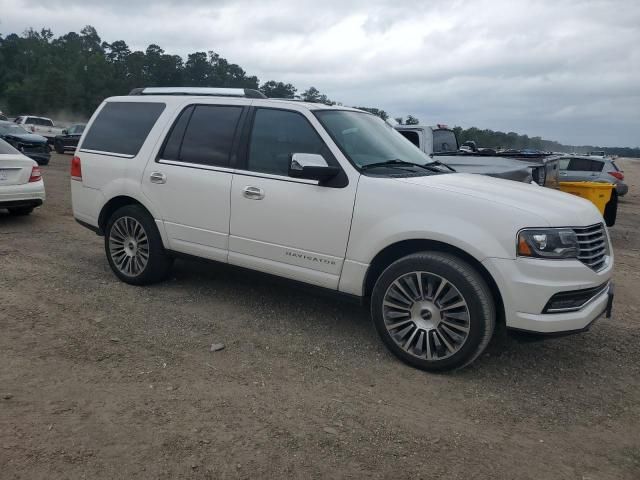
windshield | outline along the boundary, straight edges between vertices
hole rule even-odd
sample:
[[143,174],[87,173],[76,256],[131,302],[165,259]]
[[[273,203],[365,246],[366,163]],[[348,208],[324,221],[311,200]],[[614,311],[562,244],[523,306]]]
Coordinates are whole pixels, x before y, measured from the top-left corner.
[[26,134],[31,133],[27,131],[22,127],[18,125],[12,124],[3,124],[1,125],[0,126],[0,134],[4,135],[5,134]]
[[433,132],[433,153],[441,153],[456,152],[458,149],[457,142],[455,134],[452,130],[444,129],[434,129]]
[[314,112],[316,116],[344,153],[354,164],[361,168],[371,164],[385,162],[394,160],[422,165],[433,162],[432,160],[383,120],[371,114],[351,111],[331,110],[322,110]]

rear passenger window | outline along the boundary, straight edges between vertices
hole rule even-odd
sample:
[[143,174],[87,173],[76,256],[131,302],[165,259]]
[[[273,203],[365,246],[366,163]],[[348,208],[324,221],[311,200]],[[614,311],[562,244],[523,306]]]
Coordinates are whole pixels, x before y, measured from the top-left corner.
[[324,143],[315,130],[303,115],[295,112],[271,109],[258,109],[255,116],[249,149],[248,164],[248,170],[279,175],[287,175],[291,156],[294,153],[310,153],[323,154],[325,147]]
[[569,163],[568,170],[573,171],[591,171],[593,167],[592,166],[592,161],[587,159],[577,158],[572,158]]
[[175,123],[159,158],[214,166],[228,166],[235,132],[242,110],[242,106],[200,105],[189,107],[183,111]]
[[86,135],[82,145],[82,150],[89,150],[135,156],[143,145],[150,131],[165,107],[165,103],[139,102],[109,102],[103,107]]

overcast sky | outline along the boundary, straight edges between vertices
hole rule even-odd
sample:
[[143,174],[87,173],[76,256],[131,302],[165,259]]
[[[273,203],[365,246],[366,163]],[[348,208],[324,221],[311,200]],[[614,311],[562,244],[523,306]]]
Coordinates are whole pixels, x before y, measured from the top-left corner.
[[312,84],[331,98],[347,105],[376,106],[395,116],[413,114],[427,124],[443,123],[525,133],[572,144],[597,144],[603,146],[640,146],[640,0],[595,1],[533,0],[526,1],[344,0],[101,0],[0,0],[0,33],[22,32],[27,28],[50,27],[56,36],[89,24],[95,26],[104,41],[125,40],[131,48],[144,50],[149,43],[158,43],[166,52],[184,55],[191,52],[213,50],[262,80],[274,79],[292,83],[302,91]]

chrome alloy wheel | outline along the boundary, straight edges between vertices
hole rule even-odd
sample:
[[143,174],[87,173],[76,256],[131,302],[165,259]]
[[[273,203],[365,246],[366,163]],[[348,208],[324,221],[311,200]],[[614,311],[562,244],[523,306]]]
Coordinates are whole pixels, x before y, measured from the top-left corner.
[[109,238],[109,251],[114,264],[119,271],[128,276],[136,276],[143,272],[149,260],[149,243],[147,235],[142,225],[135,218],[125,216],[117,219],[112,225]]
[[466,301],[458,289],[448,281],[440,276],[429,272],[410,272],[399,277],[390,285],[385,294],[382,307],[385,326],[392,339],[404,351],[420,359],[433,360],[441,360],[449,357],[459,351],[468,338],[470,326],[470,317],[469,308]]

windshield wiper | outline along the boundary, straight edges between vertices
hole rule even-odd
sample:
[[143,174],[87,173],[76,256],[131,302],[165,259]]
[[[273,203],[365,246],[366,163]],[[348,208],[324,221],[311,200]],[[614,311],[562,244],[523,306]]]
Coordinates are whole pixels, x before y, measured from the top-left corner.
[[397,159],[392,159],[386,161],[373,163],[361,166],[361,170],[367,170],[372,168],[385,167],[403,166],[422,167],[422,165]]
[[447,164],[437,160],[433,160],[433,161],[425,165],[425,167],[428,167],[432,165],[437,166],[442,166],[446,168],[452,172],[457,172],[455,169]]

